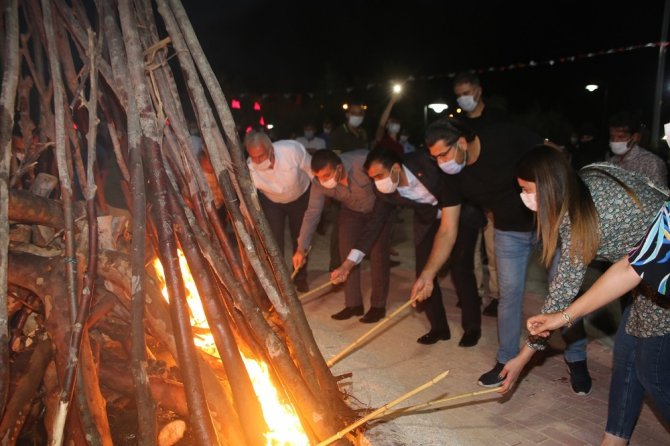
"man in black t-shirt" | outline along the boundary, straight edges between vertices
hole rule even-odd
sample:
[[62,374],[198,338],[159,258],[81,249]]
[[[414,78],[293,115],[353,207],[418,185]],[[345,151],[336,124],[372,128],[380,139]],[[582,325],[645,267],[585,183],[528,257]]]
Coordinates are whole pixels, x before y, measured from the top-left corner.
[[498,387],[504,381],[499,375],[506,362],[518,355],[521,332],[522,306],[528,260],[536,242],[532,213],[525,207],[519,196],[514,171],[517,161],[535,145],[542,143],[541,138],[523,127],[505,119],[483,126],[477,134],[461,121],[452,118],[440,120],[430,125],[426,133],[426,144],[441,169],[448,174],[445,178],[445,207],[443,211],[448,217],[442,221],[434,240],[431,256],[412,289],[412,296],[422,300],[432,292],[432,281],[442,265],[450,257],[458,232],[458,222],[462,204],[466,201],[492,212],[495,226],[495,242],[500,292],[501,297],[498,312],[498,329],[499,345],[496,366],[479,378],[479,384],[488,387]]

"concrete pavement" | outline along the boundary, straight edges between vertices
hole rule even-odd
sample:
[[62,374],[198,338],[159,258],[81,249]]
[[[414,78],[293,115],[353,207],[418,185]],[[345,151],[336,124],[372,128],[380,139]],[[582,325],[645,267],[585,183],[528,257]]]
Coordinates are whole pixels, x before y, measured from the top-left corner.
[[[529,444],[552,445],[584,445],[599,444],[606,418],[612,351],[612,337],[591,326],[587,328],[591,339],[588,345],[588,362],[593,381],[593,392],[588,396],[576,396],[570,389],[568,372],[562,357],[562,341],[554,335],[551,350],[535,356],[530,372],[521,380],[513,393],[502,397],[495,393],[456,401],[442,409],[394,417],[370,425],[365,435],[370,444],[382,446],[411,445],[429,446],[446,445],[522,445]],[[476,383],[479,375],[494,366],[497,346],[496,318],[482,316],[482,338],[477,346],[470,348],[457,347],[462,333],[454,289],[448,276],[440,280],[453,339],[428,346],[418,344],[415,340],[429,329],[424,315],[408,308],[366,342],[333,366],[334,375],[352,372],[352,377],[340,385],[350,395],[349,404],[362,409],[379,407],[426,382],[445,370],[450,370],[448,378],[397,406],[401,407],[482,389]],[[329,316],[343,307],[343,294],[323,292],[304,301],[304,309],[324,357],[332,357],[372,327],[353,318],[346,321],[335,321]],[[402,210],[394,231],[394,247],[399,253],[400,264],[392,269],[391,288],[387,309],[387,315],[406,302],[414,277],[414,258],[411,240],[411,213]],[[670,444],[670,431],[661,425],[649,406],[645,406],[632,440],[633,445]],[[534,260],[529,266],[524,313],[525,317],[536,314],[541,305],[546,287],[543,268]],[[328,281],[328,236],[316,236],[310,258],[310,286],[314,288]],[[362,263],[365,298],[369,299],[369,263]]]

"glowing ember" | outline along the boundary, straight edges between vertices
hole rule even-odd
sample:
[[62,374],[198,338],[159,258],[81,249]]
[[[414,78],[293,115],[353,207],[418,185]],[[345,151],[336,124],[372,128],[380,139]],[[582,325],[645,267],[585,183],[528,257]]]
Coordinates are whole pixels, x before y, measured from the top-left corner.
[[[246,367],[256,394],[259,400],[269,431],[264,434],[267,441],[266,446],[306,446],[310,444],[306,434],[294,409],[290,403],[283,403],[271,381],[267,365],[262,361],[248,358],[242,355]],[[220,357],[211,334],[197,289],[184,255],[181,250],[178,250],[179,260],[187,295],[187,299],[191,314],[191,324],[194,329],[194,342],[199,349],[213,356]],[[157,257],[152,263],[162,284],[162,293],[165,299],[169,301],[163,268]]]

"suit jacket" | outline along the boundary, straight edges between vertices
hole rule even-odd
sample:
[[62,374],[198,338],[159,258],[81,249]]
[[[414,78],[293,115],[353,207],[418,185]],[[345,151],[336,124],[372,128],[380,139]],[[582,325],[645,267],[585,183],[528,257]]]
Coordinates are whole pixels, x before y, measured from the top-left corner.
[[438,211],[443,207],[443,184],[440,177],[444,174],[439,168],[436,162],[424,151],[418,151],[403,155],[403,166],[410,170],[423,185],[437,200],[437,205],[417,202],[401,196],[397,191],[390,194],[381,193],[375,188],[377,199],[373,210],[373,214],[355,248],[367,254],[376,239],[376,235],[381,231],[384,225],[393,214],[393,210],[397,205],[414,209],[414,243],[419,244],[429,232],[432,225],[436,223]]

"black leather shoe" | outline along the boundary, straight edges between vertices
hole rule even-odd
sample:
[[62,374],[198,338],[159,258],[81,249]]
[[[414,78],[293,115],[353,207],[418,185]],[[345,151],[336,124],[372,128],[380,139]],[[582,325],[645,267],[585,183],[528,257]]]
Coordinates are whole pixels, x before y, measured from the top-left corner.
[[356,306],[354,307],[346,307],[342,310],[334,314],[330,317],[337,320],[345,320],[350,318],[354,316],[363,315],[364,311],[363,306]]
[[381,308],[371,307],[368,311],[360,320],[360,322],[365,323],[374,323],[384,318],[386,313],[385,308]]
[[430,331],[417,339],[418,343],[426,345],[430,345],[435,343],[440,340],[450,340],[450,331]]
[[481,336],[481,330],[466,330],[463,335],[459,343],[459,347],[471,347],[477,345],[478,341]]

